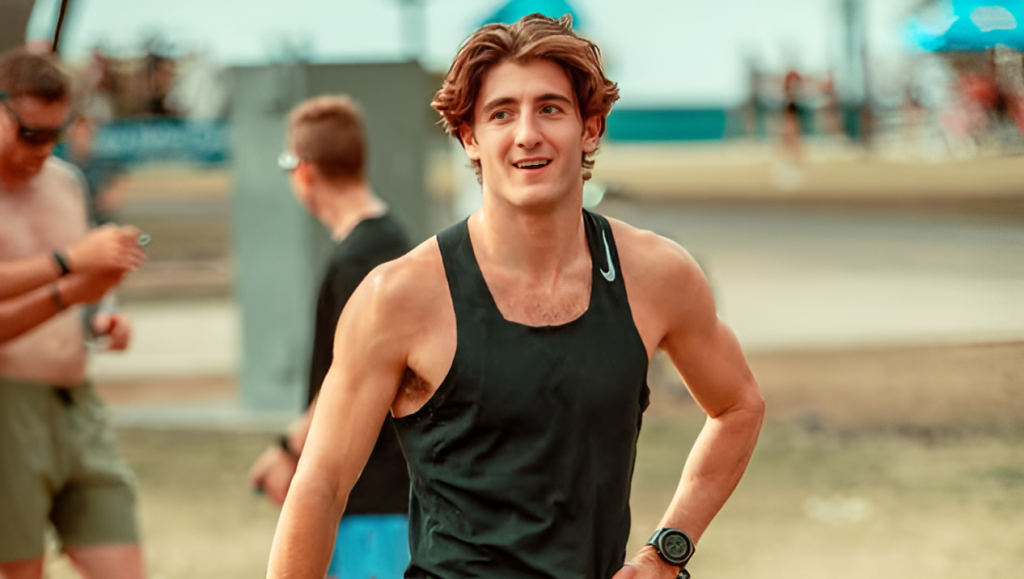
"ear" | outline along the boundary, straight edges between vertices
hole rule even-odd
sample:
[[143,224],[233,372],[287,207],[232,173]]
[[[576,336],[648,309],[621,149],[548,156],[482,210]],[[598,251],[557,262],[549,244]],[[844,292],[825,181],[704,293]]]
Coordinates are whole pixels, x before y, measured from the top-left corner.
[[293,175],[298,184],[305,190],[308,190],[312,187],[315,177],[314,173],[316,169],[310,164],[304,161],[299,163],[293,172]]
[[584,126],[582,149],[584,153],[591,154],[595,152],[599,146],[600,138],[604,132],[605,126],[605,117],[595,115],[586,119]]
[[480,152],[473,135],[472,128],[467,123],[460,126],[458,131],[460,139],[468,157],[473,161],[480,161]]

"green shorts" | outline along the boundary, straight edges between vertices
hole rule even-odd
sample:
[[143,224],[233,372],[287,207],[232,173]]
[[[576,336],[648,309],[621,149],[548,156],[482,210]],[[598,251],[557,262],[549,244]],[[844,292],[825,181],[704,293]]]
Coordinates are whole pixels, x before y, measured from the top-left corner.
[[73,388],[57,388],[0,377],[0,562],[36,559],[44,554],[44,531],[49,521],[53,524],[65,548],[110,544],[137,543],[134,477],[124,461],[117,455],[114,434],[104,405],[88,382]]

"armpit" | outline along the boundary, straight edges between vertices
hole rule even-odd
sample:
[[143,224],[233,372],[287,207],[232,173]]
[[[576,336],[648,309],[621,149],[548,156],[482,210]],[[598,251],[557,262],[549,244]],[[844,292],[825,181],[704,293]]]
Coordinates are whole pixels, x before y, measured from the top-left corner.
[[399,390],[400,395],[413,399],[417,399],[423,397],[428,397],[433,391],[431,384],[422,378],[412,369],[407,367],[403,375]]

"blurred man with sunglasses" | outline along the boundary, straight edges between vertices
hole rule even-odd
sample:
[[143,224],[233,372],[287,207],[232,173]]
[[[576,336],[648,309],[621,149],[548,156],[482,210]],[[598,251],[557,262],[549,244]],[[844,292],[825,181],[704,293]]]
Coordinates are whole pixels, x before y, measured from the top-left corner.
[[[84,321],[76,299],[67,293],[67,283],[49,283],[49,296],[57,312],[49,321],[0,345],[0,576],[7,579],[38,578],[43,576],[44,530],[52,523],[64,549],[83,578],[134,579],[144,576],[141,551],[138,545],[133,476],[116,452],[113,432],[103,406],[86,377],[85,323],[95,333],[109,337],[108,348],[121,351],[129,345],[130,325],[124,314],[101,314]],[[44,285],[50,277],[71,279],[93,271],[98,263],[78,250],[89,229],[81,175],[70,166],[51,157],[54,146],[72,118],[70,80],[51,56],[16,50],[0,55],[0,261],[35,264]],[[129,271],[141,264],[137,229],[110,227],[105,233],[115,270]]]

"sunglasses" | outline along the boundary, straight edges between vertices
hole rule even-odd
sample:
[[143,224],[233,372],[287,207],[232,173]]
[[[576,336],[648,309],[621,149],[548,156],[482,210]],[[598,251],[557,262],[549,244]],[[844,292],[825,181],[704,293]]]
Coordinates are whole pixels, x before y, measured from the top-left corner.
[[55,128],[45,128],[29,127],[24,124],[19,116],[9,103],[10,96],[4,92],[0,92],[0,102],[4,107],[18,126],[18,137],[23,143],[33,146],[38,146],[51,145],[57,142],[67,128],[74,121],[74,116],[71,117],[60,126]]
[[295,170],[301,162],[301,159],[287,151],[280,154],[277,160],[278,167],[282,170],[289,173]]

